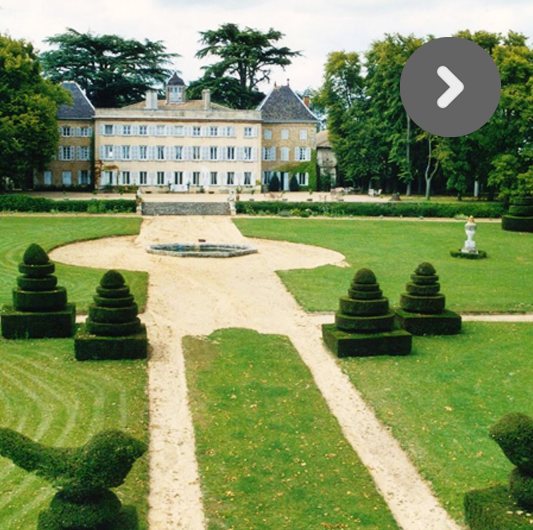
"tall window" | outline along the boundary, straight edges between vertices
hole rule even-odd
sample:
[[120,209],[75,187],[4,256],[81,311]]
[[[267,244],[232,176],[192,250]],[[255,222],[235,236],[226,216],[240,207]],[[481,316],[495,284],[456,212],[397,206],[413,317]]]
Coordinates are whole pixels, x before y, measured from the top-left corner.
[[214,146],[211,146],[209,152],[209,159],[214,161],[218,160],[218,147]]
[[123,125],[123,135],[130,135],[132,134],[132,130],[131,125]]
[[276,148],[274,147],[264,147],[263,150],[263,160],[266,161],[272,161],[276,160]]
[[130,171],[123,171],[122,174],[122,184],[125,185],[129,185],[130,183]]
[[72,146],[60,146],[59,151],[59,160],[65,161],[69,161],[74,159],[74,147]]
[[284,141],[285,140],[289,139],[289,130],[287,129],[283,129],[281,132],[281,137]]
[[309,174],[307,173],[297,173],[297,178],[299,185],[303,186],[307,186],[308,184],[308,178]]
[[268,129],[265,129],[264,132],[264,139],[268,140],[272,139],[272,130]]
[[165,147],[163,146],[156,146],[157,160],[165,160]]
[[217,185],[218,183],[218,172],[215,171],[210,173],[210,184],[213,185]]
[[252,160],[252,147],[245,146],[243,151],[244,159],[245,161],[249,161]]
[[250,172],[244,172],[244,185],[251,185],[252,183],[251,181],[252,177],[252,173]]
[[72,172],[70,171],[63,171],[62,174],[62,184],[65,186],[71,186],[72,184]]
[[104,134],[107,135],[113,135],[113,125],[111,124],[105,124],[104,127]]
[[218,127],[213,126],[209,128],[209,133],[211,137],[215,137],[218,136]]
[[183,91],[181,86],[169,86],[168,89],[169,102],[172,103],[181,103],[183,100]]
[[126,145],[122,146],[122,159],[125,160],[130,160],[131,158],[131,148],[129,145]]
[[192,184],[197,186],[198,184],[199,186],[200,176],[200,172],[196,171],[192,173]]
[[139,128],[139,135],[144,136],[148,135],[148,127],[145,125],[140,125]]
[[69,126],[64,126],[60,128],[61,135],[64,137],[69,137],[73,136],[73,128]]
[[114,156],[113,146],[111,145],[104,145],[104,158],[110,160],[112,160]]
[[174,155],[175,160],[182,160],[183,158],[183,147],[181,146],[175,146],[174,149]]
[[80,136],[83,137],[90,137],[92,132],[91,127],[81,127],[80,130]]
[[52,184],[52,171],[48,170],[46,171],[44,171],[44,184],[48,186]]
[[244,127],[244,137],[246,138],[250,138],[255,137],[255,128],[253,127]]
[[83,161],[87,161],[90,160],[90,147],[86,146],[82,146],[78,148],[78,159]]
[[174,184],[177,185],[182,185],[183,183],[183,172],[181,171],[175,171],[174,174]]
[[142,145],[140,146],[139,147],[139,159],[142,160],[147,160],[148,158],[148,146]]
[[163,171],[158,171],[157,174],[157,184],[159,185],[163,185],[165,182],[165,172]]
[[139,174],[139,181],[140,185],[146,185],[147,183],[147,172],[145,171],[140,171]]
[[193,146],[192,155],[192,159],[195,160],[200,160],[201,158],[201,147],[199,146]]
[[226,149],[226,160],[236,160],[235,153],[235,147],[229,146]]
[[201,127],[199,126],[193,126],[192,135],[196,137],[202,136],[201,135]]
[[227,172],[226,179],[226,185],[234,185],[235,175],[235,173],[233,172]]
[[90,182],[89,175],[89,171],[87,170],[80,170],[78,180],[80,185],[88,185]]

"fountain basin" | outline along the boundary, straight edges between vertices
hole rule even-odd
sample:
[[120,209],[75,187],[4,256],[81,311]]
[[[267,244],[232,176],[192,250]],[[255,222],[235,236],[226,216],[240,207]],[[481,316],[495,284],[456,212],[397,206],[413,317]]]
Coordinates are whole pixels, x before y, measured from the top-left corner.
[[166,255],[178,257],[199,257],[222,258],[241,256],[257,252],[257,249],[248,245],[241,244],[221,243],[213,243],[206,242],[202,243],[170,243],[150,245],[147,249],[149,253]]

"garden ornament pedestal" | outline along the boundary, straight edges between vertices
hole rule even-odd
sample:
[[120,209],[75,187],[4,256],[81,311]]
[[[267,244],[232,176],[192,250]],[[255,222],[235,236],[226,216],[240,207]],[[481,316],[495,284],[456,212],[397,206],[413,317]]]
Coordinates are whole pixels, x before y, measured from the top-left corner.
[[353,356],[396,355],[406,355],[411,352],[412,342],[412,335],[404,330],[394,329],[395,313],[389,309],[389,300],[383,296],[373,272],[368,269],[360,269],[355,275],[348,292],[348,296],[341,296],[339,303],[340,307],[335,316],[335,324],[323,324],[322,329],[324,343],[339,357]]
[[400,298],[400,309],[396,310],[396,319],[401,328],[414,335],[448,335],[460,333],[462,320],[459,314],[445,309],[445,297],[440,291],[439,279],[434,268],[430,263],[424,262],[419,265],[411,276],[411,282],[407,283],[406,288],[407,292],[402,294]]
[[63,338],[70,337],[74,334],[75,314],[75,305],[67,302],[67,293],[65,288],[57,285],[57,277],[53,274],[55,270],[55,265],[49,258],[46,252],[37,244],[33,244],[28,247],[18,268],[22,275],[17,278],[17,285],[12,292],[13,305],[3,305],[0,313],[2,326],[2,337],[9,339],[40,338]]
[[461,251],[461,252],[466,253],[473,253],[477,254],[478,252],[474,238],[475,233],[477,229],[477,226],[473,217],[471,215],[465,225],[465,231],[467,238]]

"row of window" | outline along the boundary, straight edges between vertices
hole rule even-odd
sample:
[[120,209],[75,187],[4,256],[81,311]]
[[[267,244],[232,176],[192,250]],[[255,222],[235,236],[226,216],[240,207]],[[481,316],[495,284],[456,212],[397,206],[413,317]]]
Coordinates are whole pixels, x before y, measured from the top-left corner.
[[[297,181],[300,186],[309,186],[309,173],[305,172],[299,172],[295,174]],[[291,174],[287,172],[277,173],[281,177],[281,183],[282,189],[288,189],[289,187],[290,178],[292,178]],[[262,174],[262,184],[268,185],[273,176],[276,174],[276,172],[268,171],[264,171]]]
[[257,148],[248,146],[154,146],[104,145],[100,147],[100,158],[103,160],[137,160],[146,161],[150,160],[163,161],[257,161]]
[[[282,140],[290,140],[290,129],[282,129],[280,136]],[[299,140],[308,140],[308,129],[299,129]],[[273,136],[273,131],[270,129],[264,129],[263,134],[264,139],[268,140],[272,140]]]
[[[107,136],[156,136],[199,137],[236,137],[236,128],[233,126],[196,126],[174,125],[140,125],[118,124],[102,124],[100,130],[101,134]],[[243,138],[257,138],[257,127],[248,126],[243,129]]]
[[[90,171],[86,170],[79,170],[77,173],[77,185],[89,185],[91,182],[91,175]],[[62,179],[61,181],[63,186],[69,186],[73,185],[73,171],[62,171],[61,174]],[[44,185],[49,186],[53,185],[53,175],[52,171],[44,171]]]
[[220,172],[214,171],[210,172],[190,171],[158,171],[154,172],[142,171],[137,172],[125,171],[103,171],[101,179],[101,185],[152,185],[197,186],[218,186],[222,185],[235,186],[239,185],[250,186],[255,185],[255,181],[254,172]]
[[93,128],[89,126],[81,127],[65,126],[61,126],[59,129],[60,135],[64,137],[92,137]]
[[61,161],[72,161],[76,160],[85,161],[89,161],[91,158],[91,150],[89,146],[82,146],[78,147],[72,146],[59,146],[58,159]]
[[[311,160],[311,155],[312,151],[310,147],[295,147],[293,152],[294,156],[293,160],[298,162]],[[277,161],[277,147],[262,147],[262,161]],[[290,161],[290,157],[291,149],[287,147],[279,147],[280,155],[280,161]]]

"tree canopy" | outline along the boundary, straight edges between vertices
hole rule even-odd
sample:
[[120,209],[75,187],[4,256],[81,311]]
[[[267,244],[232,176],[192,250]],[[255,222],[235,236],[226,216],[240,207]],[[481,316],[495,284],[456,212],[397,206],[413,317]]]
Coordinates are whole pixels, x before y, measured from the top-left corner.
[[16,186],[27,187],[32,185],[34,171],[43,169],[56,153],[59,137],[56,118],[57,109],[59,105],[70,101],[70,94],[60,87],[42,77],[40,64],[32,45],[22,40],[16,40],[0,34],[0,154],[0,190],[8,177]]
[[70,28],[66,32],[48,38],[44,41],[58,48],[43,52],[40,56],[45,76],[56,82],[70,80],[75,80],[86,92],[92,103],[97,107],[120,107],[142,100],[147,89],[159,86],[165,82],[173,71],[166,68],[178,54],[167,52],[164,44],[160,41],[125,39],[116,35],[95,35],[89,32],[82,33]]
[[201,36],[200,43],[204,46],[196,53],[196,57],[201,59],[212,56],[220,58],[217,62],[203,68],[205,72],[204,76],[196,82],[191,83],[190,90],[199,92],[206,87],[212,91],[213,100],[222,103],[238,108],[250,108],[256,106],[265,95],[259,90],[260,83],[270,81],[272,67],[278,66],[283,68],[291,64],[292,58],[302,55],[297,51],[293,51],[286,47],[276,47],[275,44],[284,37],[284,34],[271,28],[266,33],[250,28],[240,29],[238,25],[231,23],[222,24],[218,29],[200,32]]
[[473,191],[475,183],[491,195],[503,198],[518,192],[533,192],[533,51],[527,44],[525,36],[511,31],[505,36],[485,31],[472,32],[465,30],[453,35],[471,40],[483,48],[491,55],[499,69],[502,89],[500,102],[493,116],[482,128],[464,137],[446,138],[428,134],[417,126],[406,113],[401,102],[399,84],[403,67],[413,52],[433,37],[419,38],[414,36],[390,35],[373,43],[362,61],[357,53],[331,52],[325,65],[324,82],[314,97],[314,102],[326,110],[328,115],[327,121],[331,142],[339,162],[339,168],[344,177],[344,183],[364,188],[370,185],[394,191],[405,185],[408,191],[412,183],[429,198],[432,186],[436,186],[442,191],[447,189],[461,195]]

